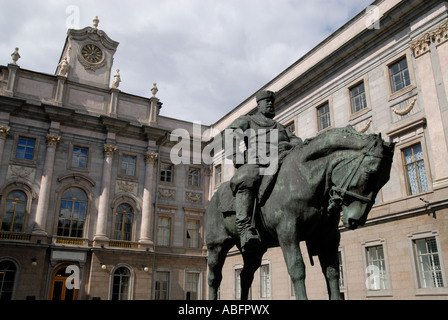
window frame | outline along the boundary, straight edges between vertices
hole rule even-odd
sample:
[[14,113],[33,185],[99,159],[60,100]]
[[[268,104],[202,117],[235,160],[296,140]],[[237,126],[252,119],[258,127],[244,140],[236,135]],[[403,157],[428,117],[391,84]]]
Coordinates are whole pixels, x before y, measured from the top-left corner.
[[[416,83],[413,63],[411,51],[409,49],[404,52],[398,55],[387,61],[384,65],[384,74],[387,75],[385,78],[387,84],[388,96],[388,101],[393,100],[411,91],[416,88]],[[406,59],[407,64],[409,73],[410,81],[410,85],[403,88],[394,92],[392,89],[392,86],[390,70],[390,66],[404,59]]]
[[[213,175],[214,188],[215,188],[219,187],[222,184],[223,180],[222,181],[223,168],[222,164],[218,164],[214,166]],[[217,181],[217,180],[219,176],[219,181]]]
[[[315,107],[315,111],[316,127],[317,133],[321,133],[334,127],[334,118],[332,108],[332,99],[327,99],[327,100],[321,103]],[[321,123],[320,118],[321,120],[321,115],[319,115],[319,110],[327,106],[328,104],[328,112],[324,114],[328,114],[329,119],[329,123],[327,127],[323,128],[321,128]]]
[[[171,272],[170,270],[162,269],[158,269],[155,271],[154,288],[154,300],[170,300],[171,287]],[[168,277],[166,289],[166,299],[160,299],[160,297],[158,299],[158,294],[160,295],[160,289],[157,289],[158,278],[157,276],[162,273],[165,274],[167,274]]]
[[[448,282],[444,262],[443,252],[438,231],[432,230],[430,231],[424,231],[417,233],[413,233],[408,235],[408,246],[410,257],[411,267],[415,293],[418,296],[429,295],[441,295],[439,294],[448,295]],[[417,257],[415,247],[415,241],[425,239],[427,238],[434,238],[437,246],[441,272],[444,287],[432,288],[422,288],[420,285],[420,277],[418,267]]]
[[[201,300],[202,298],[202,271],[194,270],[185,270],[184,277],[185,275],[184,286],[184,290],[185,294],[184,299],[187,300]],[[197,284],[196,282],[197,295],[196,299],[187,299],[189,290],[187,291],[189,286],[188,283],[188,275],[191,275],[189,274],[193,274],[197,275]]]
[[[119,241],[134,241],[134,237],[135,233],[134,231],[135,217],[135,213],[136,211],[134,206],[130,203],[125,201],[126,202],[121,202],[117,205],[115,206],[113,211],[114,213],[113,225],[112,234],[112,240]],[[121,231],[121,235],[120,239],[117,239],[116,236],[117,228],[116,228],[118,220],[119,214],[122,212],[118,212],[118,208],[123,205],[128,205],[132,210],[130,213],[132,217],[131,220],[130,224],[129,239],[125,239],[123,238],[124,232],[124,228],[125,228],[122,222]]]
[[[429,163],[426,151],[426,146],[423,142],[423,139],[415,139],[408,142],[399,146],[398,146],[400,151],[401,163],[400,167],[402,172],[402,176],[404,180],[405,195],[409,197],[423,194],[432,190],[431,172],[429,167]],[[423,165],[425,170],[426,182],[428,189],[425,191],[421,191],[412,195],[409,191],[408,179],[404,155],[404,150],[414,147],[419,144],[422,150],[423,159],[422,157]]]
[[[384,239],[378,239],[365,242],[361,243],[363,261],[364,271],[364,277],[365,283],[364,287],[366,292],[366,297],[377,297],[392,296],[391,278],[386,240]],[[378,289],[371,289],[367,287],[368,280],[372,276],[371,272],[368,268],[369,266],[368,249],[381,246],[382,247],[384,258],[385,276],[387,280],[387,287]]]
[[[159,182],[160,184],[169,185],[174,185],[175,183],[175,168],[174,164],[164,161],[163,160],[160,164],[159,178]],[[163,166],[170,166],[171,168],[171,181],[162,180],[163,172]]]
[[[89,228],[88,224],[89,218],[89,214],[90,200],[89,193],[83,188],[79,186],[75,185],[70,185],[62,190],[61,194],[58,198],[58,214],[56,215],[55,234],[56,237],[66,237],[78,239],[85,239]],[[72,189],[73,188],[79,189],[84,193],[86,197],[85,204],[85,217],[83,225],[82,235],[79,237],[74,237],[70,235],[67,236],[59,234],[59,222],[61,218],[62,202],[64,194],[70,189]],[[71,232],[72,228],[70,223],[70,227],[69,229],[71,234]],[[72,221],[73,223],[73,219],[69,219]],[[73,207],[72,209],[72,214],[73,212]]]
[[[11,161],[15,163],[27,164],[32,165],[36,164],[38,156],[40,139],[36,136],[24,133],[15,133],[14,136],[14,140],[13,149],[11,153]],[[31,159],[16,158],[19,139],[21,138],[32,139],[36,142],[35,143],[33,151],[33,158]]]
[[[185,230],[185,245],[187,249],[201,249],[202,247],[201,229],[202,227],[201,219],[200,218],[186,217]],[[189,229],[194,231],[193,235],[193,239],[196,238],[197,246],[191,246],[189,242],[193,241],[190,234],[190,238],[187,236],[191,233],[189,233]],[[189,222],[193,222],[197,223],[197,229],[190,229],[189,226]]]
[[[197,166],[190,166],[187,168],[186,177],[186,184],[187,188],[192,189],[197,189],[202,190],[202,189],[204,182],[204,176],[202,168]],[[198,185],[193,184],[195,183],[190,183],[190,178],[192,170],[193,171],[198,171],[198,175],[197,179]]]
[[[138,169],[138,165],[139,159],[137,154],[136,153],[124,152],[120,151],[119,154],[118,169],[117,167],[118,176],[123,178],[136,179],[137,177]],[[125,157],[131,157],[135,158],[134,170],[134,174],[123,173],[122,170],[122,166],[124,162],[123,159]]]
[[[172,242],[172,236],[173,222],[172,224],[173,219],[171,216],[164,214],[158,214],[157,217],[157,226],[156,224],[157,229],[155,243],[156,246],[161,247],[170,247]],[[162,244],[159,243],[159,230],[160,226],[159,223],[159,219],[167,219],[169,222],[169,226],[166,228],[165,226],[163,229],[168,231],[168,244],[165,244],[165,231],[162,237]]]
[[19,264],[13,259],[9,257],[3,257],[0,259],[0,263],[7,262],[11,263],[15,268],[14,272],[11,295],[9,299],[7,300],[1,299],[2,294],[3,290],[3,284],[4,283],[0,282],[0,300],[7,301],[16,299],[15,298],[16,288],[18,284],[19,275],[20,271]]
[[[367,113],[372,110],[370,98],[370,94],[369,79],[368,75],[366,75],[361,78],[355,79],[357,80],[350,82],[346,88],[346,92],[347,98],[349,102],[350,107],[348,111],[349,113],[349,121],[351,121]],[[352,98],[351,95],[352,90],[360,84],[364,84],[364,92],[366,104],[366,107],[360,110],[356,111],[353,110]]]
[[[259,286],[259,298],[263,300],[267,300],[272,299],[272,273],[271,262],[267,260],[263,260],[258,270]],[[263,270],[268,267],[267,273],[266,274]]]
[[109,300],[117,300],[121,301],[122,299],[113,299],[114,297],[114,286],[115,274],[118,270],[122,268],[126,269],[129,273],[129,284],[127,290],[128,290],[127,295],[127,299],[123,299],[124,302],[125,301],[129,300],[133,300],[134,285],[134,281],[135,277],[133,268],[130,266],[126,264],[119,264],[115,266],[115,267],[110,273],[110,281],[109,296]]
[[[70,143],[69,150],[69,152],[67,162],[67,168],[71,170],[86,172],[90,170],[91,159],[92,155],[92,147],[84,144],[72,143]],[[87,153],[86,166],[85,168],[73,165],[73,161],[74,149],[76,147],[84,149],[87,149]]]
[[[6,196],[2,201],[2,211],[0,214],[0,232],[15,233],[24,233],[28,220],[30,199],[28,194],[26,191],[19,188],[15,188],[7,191]],[[8,231],[4,230],[4,231],[1,230],[3,225],[4,218],[6,210],[6,206],[9,200],[13,200],[8,198],[10,194],[11,194],[16,191],[21,192],[25,195],[24,205],[22,227],[20,231],[16,231],[12,230]],[[11,228],[15,227],[14,226],[16,211],[17,206],[15,206]]]

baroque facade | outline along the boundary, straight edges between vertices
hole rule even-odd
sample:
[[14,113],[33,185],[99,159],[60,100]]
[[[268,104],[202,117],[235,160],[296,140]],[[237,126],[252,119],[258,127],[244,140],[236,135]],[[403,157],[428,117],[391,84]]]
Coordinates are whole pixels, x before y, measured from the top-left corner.
[[0,299],[72,300],[76,299],[203,299],[205,294],[206,252],[203,248],[204,217],[208,186],[208,168],[200,164],[192,166],[171,164],[169,154],[171,146],[167,135],[177,127],[191,128],[191,124],[158,115],[162,104],[156,96],[158,88],[153,84],[149,98],[130,95],[119,90],[120,79],[119,70],[112,71],[113,55],[119,45],[99,29],[97,17],[92,26],[79,30],[68,30],[66,41],[55,75],[44,74],[20,68],[18,50],[14,51],[11,64],[0,67],[0,192],[1,196],[0,233]]
[[[386,0],[376,1],[262,88],[277,92],[276,107],[276,119],[293,130],[302,139],[313,137],[330,128],[350,125],[360,132],[382,134],[382,138],[396,143],[390,179],[379,193],[365,226],[354,231],[348,230],[341,225],[340,259],[341,293],[344,299],[446,299],[448,295],[448,165],[446,160],[448,156],[448,4],[444,1],[410,1]],[[295,299],[281,249],[273,248],[264,255],[262,265],[256,273],[251,290],[251,299]],[[237,299],[240,294],[239,277],[243,264],[241,256],[236,249],[229,252],[223,271],[223,281],[220,288],[220,299]],[[302,252],[306,266],[306,280],[308,299],[328,299],[326,285],[318,261],[314,260],[315,265],[311,266],[306,246],[302,245]],[[255,93],[212,126],[217,131],[224,131],[237,116],[256,111]],[[215,157],[212,186],[214,192],[222,181],[229,180],[234,172],[233,165],[224,160],[221,153]]]

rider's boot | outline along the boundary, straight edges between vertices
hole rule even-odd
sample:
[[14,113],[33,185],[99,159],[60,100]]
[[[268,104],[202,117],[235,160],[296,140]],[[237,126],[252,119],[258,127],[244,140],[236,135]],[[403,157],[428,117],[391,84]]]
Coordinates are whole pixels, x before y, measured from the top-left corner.
[[245,252],[259,249],[261,246],[260,238],[256,229],[251,226],[251,220],[254,207],[255,199],[252,190],[247,189],[245,190],[239,190],[236,195],[236,221],[237,229],[240,235],[241,245],[242,251]]

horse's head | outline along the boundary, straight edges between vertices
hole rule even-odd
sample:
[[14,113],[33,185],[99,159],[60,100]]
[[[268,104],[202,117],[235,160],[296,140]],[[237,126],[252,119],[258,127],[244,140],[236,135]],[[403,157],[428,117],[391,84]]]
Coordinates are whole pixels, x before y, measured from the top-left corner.
[[372,135],[370,140],[362,150],[351,151],[347,157],[337,163],[333,169],[331,175],[331,184],[329,192],[330,199],[329,212],[335,211],[340,212],[341,208],[343,212],[342,223],[350,229],[354,229],[365,224],[368,215],[374,203],[377,194],[389,179],[389,177],[394,149],[394,143],[386,143],[382,140],[381,135]]

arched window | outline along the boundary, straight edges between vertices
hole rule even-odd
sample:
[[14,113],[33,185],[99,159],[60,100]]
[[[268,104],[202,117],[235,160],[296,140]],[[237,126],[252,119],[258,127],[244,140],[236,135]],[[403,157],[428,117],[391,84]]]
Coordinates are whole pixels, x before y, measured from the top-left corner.
[[134,212],[133,208],[127,203],[123,203],[116,208],[115,215],[114,239],[117,240],[131,241],[132,227]]
[[115,270],[113,275],[112,292],[112,300],[129,300],[130,298],[131,277],[130,270],[125,267],[120,267]]
[[64,192],[62,196],[60,210],[58,225],[57,235],[60,236],[75,237],[82,238],[86,218],[87,208],[87,195],[82,189],[78,188],[70,188]]
[[14,286],[16,271],[17,273],[17,266],[11,261],[5,260],[0,262],[0,300],[11,300],[12,298]]
[[8,194],[6,200],[3,212],[1,218],[1,231],[14,232],[21,232],[23,231],[25,216],[27,200],[26,194],[22,191],[18,190],[14,190]]

